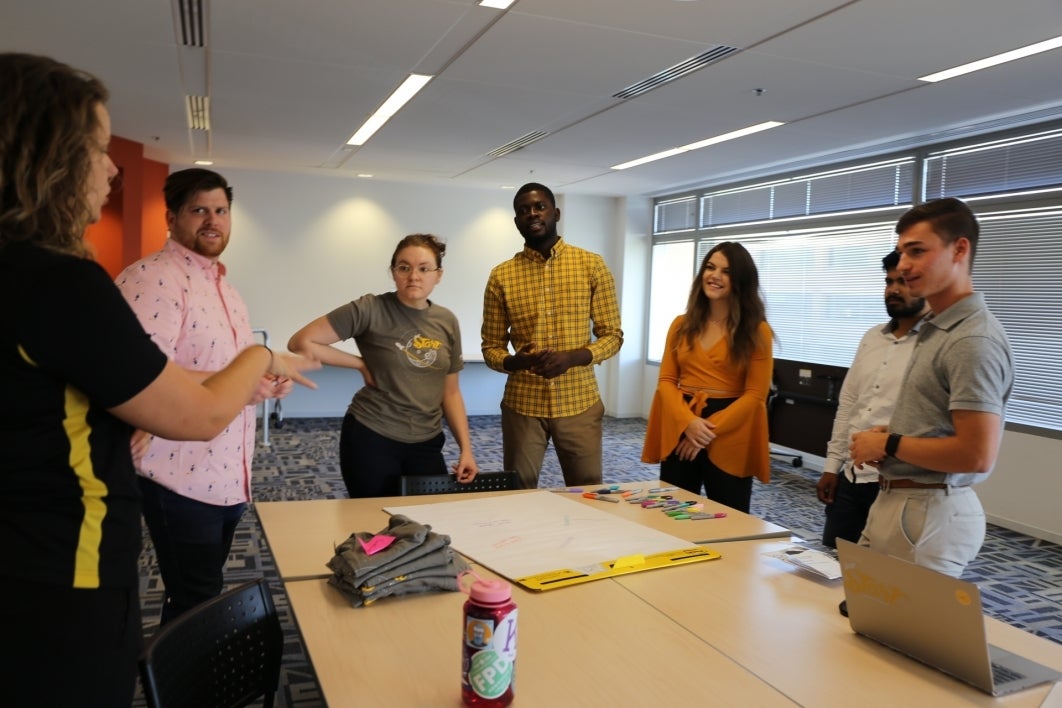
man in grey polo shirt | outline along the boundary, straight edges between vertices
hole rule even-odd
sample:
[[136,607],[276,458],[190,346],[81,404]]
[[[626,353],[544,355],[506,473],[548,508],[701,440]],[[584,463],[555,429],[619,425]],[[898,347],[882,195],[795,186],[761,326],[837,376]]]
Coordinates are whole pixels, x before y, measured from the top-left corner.
[[912,208],[897,222],[899,269],[912,295],[927,298],[932,312],[923,325],[889,425],[853,434],[851,454],[855,466],[870,465],[879,469],[881,488],[859,542],[888,554],[957,577],[977,554],[985,535],[985,513],[971,486],[988,478],[996,461],[1003,432],[1005,408],[1013,386],[1013,357],[1005,331],[985,305],[983,295],[974,291],[971,271],[979,236],[979,225],[969,208],[956,198],[937,199]]

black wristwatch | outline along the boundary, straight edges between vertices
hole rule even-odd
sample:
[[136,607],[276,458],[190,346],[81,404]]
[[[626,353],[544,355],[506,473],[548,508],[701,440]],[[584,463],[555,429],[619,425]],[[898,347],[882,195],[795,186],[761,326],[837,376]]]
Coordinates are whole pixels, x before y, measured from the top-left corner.
[[890,433],[888,436],[884,449],[887,456],[896,457],[897,449],[902,437],[900,434]]

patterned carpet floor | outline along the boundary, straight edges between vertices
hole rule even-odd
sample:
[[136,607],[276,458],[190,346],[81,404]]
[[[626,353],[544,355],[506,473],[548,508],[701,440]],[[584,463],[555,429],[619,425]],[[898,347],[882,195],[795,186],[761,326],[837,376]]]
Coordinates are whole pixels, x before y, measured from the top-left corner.
[[[963,577],[980,585],[988,615],[1062,644],[1062,546],[990,525],[984,546]],[[338,463],[340,418],[285,419],[280,427],[270,428],[270,446],[259,444],[255,457],[253,487],[256,501],[346,498]],[[226,583],[231,585],[263,576],[269,580],[284,630],[285,649],[280,688],[275,705],[279,708],[311,708],[325,705],[254,510],[248,510],[239,526],[226,570]],[[822,532],[823,512],[814,492],[819,472],[791,466],[787,458],[774,461],[770,485],[754,483],[751,514],[788,528],[815,548]],[[604,424],[604,482],[617,483],[658,478],[658,466],[639,462],[646,420],[606,418]],[[151,543],[145,531],[140,573],[145,638],[156,631],[163,592]],[[477,416],[470,418],[473,446],[481,471],[501,470],[500,416]],[[549,450],[540,477],[540,488],[564,485],[555,454]],[[457,449],[449,435],[444,453],[449,463],[457,459]],[[138,692],[136,706],[144,706]]]

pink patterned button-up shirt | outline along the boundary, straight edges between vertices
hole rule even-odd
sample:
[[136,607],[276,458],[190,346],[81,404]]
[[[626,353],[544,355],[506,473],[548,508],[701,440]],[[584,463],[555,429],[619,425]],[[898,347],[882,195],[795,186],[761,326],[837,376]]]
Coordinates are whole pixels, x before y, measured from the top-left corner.
[[[192,251],[169,238],[162,250],[128,266],[115,281],[146,331],[168,357],[186,369],[213,372],[223,369],[238,352],[254,343],[246,305],[235,289],[225,278],[225,266]],[[179,494],[205,503],[227,506],[249,501],[251,463],[254,445],[256,419],[254,406],[247,406],[222,433],[209,442],[177,442],[154,437],[137,473]]]

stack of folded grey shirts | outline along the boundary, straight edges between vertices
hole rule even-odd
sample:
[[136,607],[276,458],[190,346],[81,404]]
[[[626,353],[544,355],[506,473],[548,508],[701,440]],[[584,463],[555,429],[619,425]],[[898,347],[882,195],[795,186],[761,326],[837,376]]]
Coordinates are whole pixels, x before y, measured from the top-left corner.
[[[354,607],[367,606],[384,597],[436,591],[459,591],[457,574],[469,569],[468,564],[449,546],[450,538],[432,531],[430,526],[418,523],[402,515],[395,515],[390,518],[387,528],[377,533],[356,532],[336,548],[334,557],[326,564],[335,573],[328,581],[350,598]],[[373,540],[379,536],[394,537],[394,541],[378,550]]]

